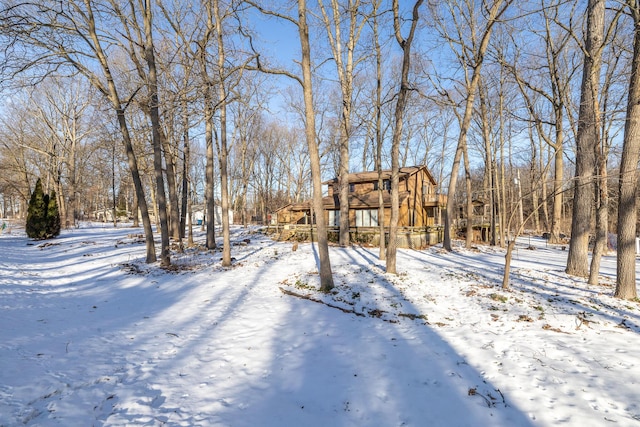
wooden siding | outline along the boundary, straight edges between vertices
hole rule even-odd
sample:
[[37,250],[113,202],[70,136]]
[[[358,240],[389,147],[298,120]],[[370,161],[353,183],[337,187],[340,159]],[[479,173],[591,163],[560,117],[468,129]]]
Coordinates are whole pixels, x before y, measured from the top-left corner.
[[[425,166],[403,167],[399,172],[399,227],[429,227],[437,225],[438,213],[446,204],[446,196],[435,193],[437,185],[431,174]],[[349,227],[356,227],[356,211],[361,210],[377,210],[379,206],[379,200],[377,187],[378,179],[378,172],[360,172],[349,174],[350,191],[349,196]],[[322,183],[328,185],[328,193],[323,199],[325,221],[329,221],[329,211],[339,210],[338,185],[338,178]],[[294,224],[304,220],[304,213],[300,213],[301,205],[290,205],[278,211],[278,223],[283,224],[287,223]],[[383,189],[384,225],[388,226],[390,222],[391,193],[389,189]],[[391,180],[391,170],[383,171],[382,176],[384,180]],[[309,211],[310,203],[305,201],[305,211]]]

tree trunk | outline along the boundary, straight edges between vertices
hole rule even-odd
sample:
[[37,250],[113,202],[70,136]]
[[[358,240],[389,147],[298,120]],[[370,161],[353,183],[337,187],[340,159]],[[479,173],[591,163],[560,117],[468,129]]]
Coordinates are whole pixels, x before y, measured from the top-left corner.
[[[466,82],[466,91],[465,110],[460,125],[460,129],[457,147],[454,157],[448,189],[448,194],[445,218],[445,225],[443,246],[447,251],[452,251],[451,236],[451,232],[452,220],[455,208],[455,194],[457,185],[460,162],[462,155],[467,149],[467,137],[471,124],[474,102],[479,82],[481,70],[486,52],[488,48],[493,27],[501,15],[505,12],[511,1],[497,0],[491,5],[487,19],[486,27],[479,40],[473,40],[474,46],[469,47],[463,39],[459,41],[468,49],[473,49],[473,55],[472,74],[470,81]],[[467,67],[472,58],[459,57],[459,60],[464,62]]]
[[117,228],[117,204],[116,181],[116,149],[114,144],[112,147],[112,167],[111,182],[112,204],[112,216],[113,224],[114,228]]
[[307,22],[307,16],[306,0],[298,0],[298,26],[301,49],[301,57],[302,81],[305,111],[305,134],[309,153],[313,186],[313,209],[316,213],[316,227],[318,238],[318,247],[320,286],[321,292],[329,292],[334,286],[328,247],[327,228],[322,199],[322,182],[319,149],[317,144],[315,120],[315,112],[313,102],[313,94],[311,64],[311,55],[309,39],[309,30]]
[[187,207],[189,223],[188,228],[188,238],[187,243],[189,247],[193,247],[194,245],[193,232],[193,221],[194,217],[193,216],[192,205],[193,205],[191,185],[189,181],[189,198]]
[[138,202],[138,198],[136,194],[135,187],[134,189],[133,196],[133,200],[131,212],[132,212],[133,220],[132,226],[137,228],[141,225],[139,223],[140,219],[140,211]]
[[343,44],[341,27],[343,19],[338,1],[334,0],[331,3],[333,25],[321,0],[318,3],[321,11],[337,71],[342,97],[342,107],[339,151],[340,156],[338,180],[340,208],[340,215],[339,244],[344,247],[349,245],[350,241],[349,231],[350,227],[349,218],[349,172],[351,128],[351,119],[353,100],[353,83],[354,53],[356,45],[364,19],[358,29],[357,20],[360,15],[358,11],[360,0],[349,0],[347,7],[349,32],[347,36],[346,49],[346,58],[343,58]]
[[145,57],[147,64],[149,73],[148,77],[149,81],[148,85],[150,94],[149,106],[151,118],[152,130],[152,139],[154,163],[155,180],[159,215],[161,232],[161,266],[170,266],[170,257],[169,236],[167,212],[166,198],[163,174],[162,149],[160,131],[159,100],[158,93],[154,46],[152,36],[152,29],[151,0],[145,0],[144,20],[145,34]]
[[[152,263],[157,261],[153,233],[148,208],[140,175],[137,160],[126,120],[125,111],[120,100],[113,76],[109,67],[106,55],[102,49],[100,41],[97,35],[92,7],[89,0],[83,0],[87,8],[87,20],[90,37],[95,48],[95,53],[97,58],[100,63],[108,85],[105,93],[115,110],[118,124],[122,136],[129,167],[132,177],[144,230],[146,249],[146,263]],[[97,84],[94,80],[90,78],[93,84]]]
[[600,155],[598,161],[600,173],[596,185],[596,197],[597,201],[596,212],[596,230],[594,246],[590,268],[590,272],[588,282],[591,285],[597,285],[599,282],[599,274],[601,259],[602,255],[606,253],[607,247],[608,223],[608,210],[609,206],[608,197],[607,172],[606,170],[607,164],[604,156]]
[[473,239],[473,216],[474,218],[473,202],[471,181],[471,176],[468,152],[465,150],[463,159],[465,170],[465,177],[466,195],[467,193],[466,202],[466,213],[467,221],[466,234],[465,245],[467,249],[471,248]]
[[[536,181],[536,169],[538,160],[537,149],[533,133],[533,129],[529,127],[529,137],[531,144],[531,150],[532,156],[530,166],[529,175],[529,179],[532,183]],[[532,204],[534,215],[533,215],[535,231],[536,233],[540,233],[540,200],[537,187],[533,187],[531,191]],[[540,157],[543,155],[540,153]]]
[[583,277],[589,277],[588,253],[591,224],[594,192],[595,154],[599,144],[599,108],[598,99],[602,44],[604,35],[604,0],[589,0],[587,8],[588,15],[585,59],[581,91],[581,98],[576,146],[576,170],[571,237],[566,270],[567,274]]
[[[190,195],[189,190],[190,151],[189,130],[189,118],[187,108],[186,101],[183,101],[183,147],[182,184],[180,218],[180,224],[179,231],[180,239],[184,239],[186,236],[186,222],[188,215],[187,211],[190,204],[189,199]],[[192,219],[189,213],[189,219]]]
[[400,22],[398,0],[393,0],[394,30],[396,40],[402,49],[403,53],[402,67],[400,85],[394,116],[395,122],[393,133],[391,159],[392,168],[391,175],[391,214],[389,230],[389,240],[387,249],[386,266],[386,272],[393,274],[397,273],[396,261],[397,249],[397,235],[399,215],[399,150],[402,136],[403,118],[408,98],[409,86],[408,78],[409,74],[411,57],[411,46],[413,41],[419,18],[419,9],[424,0],[418,0],[414,3],[410,30],[406,40],[401,34],[401,26]]
[[386,236],[384,198],[383,194],[384,188],[384,181],[382,175],[382,147],[383,143],[382,132],[382,56],[380,47],[378,27],[378,9],[379,3],[375,2],[373,16],[373,26],[376,61],[376,89],[375,122],[376,154],[375,159],[376,169],[378,173],[378,201],[379,205],[378,209],[379,243],[379,260],[386,260]]
[[637,299],[636,272],[636,258],[635,247],[637,216],[637,201],[638,163],[640,151],[640,9],[635,2],[627,1],[635,24],[632,66],[628,94],[628,99],[622,157],[620,167],[617,235],[618,233],[617,260],[617,274],[615,296],[624,299]]
[[227,97],[224,74],[225,74],[225,54],[224,41],[222,29],[222,20],[219,11],[219,0],[213,0],[213,8],[217,38],[218,52],[218,92],[220,103],[220,144],[219,157],[221,188],[221,200],[223,239],[223,249],[222,266],[231,266],[231,254],[229,212],[228,167],[227,121]]
[[78,186],[77,177],[77,143],[77,118],[73,117],[68,137],[70,145],[67,163],[69,180],[68,189],[68,203],[66,207],[65,228],[74,227],[77,213],[77,200]]
[[215,201],[214,184],[215,180],[214,173],[214,114],[212,90],[212,85],[206,70],[205,46],[201,46],[202,77],[204,82],[203,94],[204,108],[205,140],[206,150],[205,183],[205,216],[203,219],[203,227],[205,227],[206,237],[206,248],[213,251],[217,246],[215,236]]
[[489,242],[492,246],[496,245],[496,212],[494,204],[495,202],[494,175],[493,148],[491,141],[491,132],[486,99],[487,95],[481,84],[479,92],[480,109],[481,119],[481,129],[485,152],[485,158],[484,193],[489,195],[488,199],[490,204],[490,213],[491,235]]
[[513,250],[515,246],[516,242],[515,238],[508,242],[507,248],[505,256],[505,264],[503,277],[502,288],[505,290],[509,289],[510,265],[511,263]]
[[175,241],[179,242],[180,238],[180,223],[179,202],[177,190],[176,167],[175,156],[174,156],[170,142],[165,132],[160,129],[160,137],[162,144],[164,154],[167,186],[168,194],[168,217],[169,234]]

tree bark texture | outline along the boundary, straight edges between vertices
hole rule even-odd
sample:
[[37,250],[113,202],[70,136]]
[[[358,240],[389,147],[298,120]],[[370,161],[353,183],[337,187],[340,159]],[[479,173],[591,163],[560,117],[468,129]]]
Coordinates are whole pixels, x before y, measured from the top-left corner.
[[145,47],[145,59],[147,63],[148,71],[149,106],[151,119],[155,182],[161,233],[161,265],[166,266],[170,265],[170,254],[168,221],[166,197],[163,173],[162,146],[160,127],[159,102],[157,76],[154,48],[152,34],[152,23],[151,0],[145,0],[144,13]]
[[600,142],[599,107],[598,99],[601,62],[601,48],[604,35],[604,0],[589,0],[587,10],[588,15],[584,65],[581,89],[581,100],[579,112],[578,130],[576,142],[576,172],[574,184],[574,198],[572,220],[572,229],[566,270],[567,274],[588,278],[589,272],[588,252],[594,201],[594,178],[596,165],[595,154]]
[[221,214],[223,234],[223,249],[222,266],[231,266],[231,254],[229,213],[228,164],[227,123],[227,97],[224,74],[225,74],[225,56],[224,39],[222,29],[222,21],[219,9],[219,0],[213,0],[213,8],[217,38],[218,52],[218,87],[220,103],[220,134],[219,157],[221,188]]
[[401,29],[398,6],[398,0],[393,0],[394,26],[394,31],[396,40],[403,51],[402,69],[401,74],[400,87],[398,92],[394,115],[394,121],[395,125],[393,130],[391,160],[391,213],[389,231],[389,240],[387,249],[386,266],[386,271],[393,274],[397,274],[397,236],[399,216],[399,151],[402,137],[403,117],[405,111],[408,98],[409,86],[409,74],[411,59],[411,47],[419,18],[419,9],[424,0],[417,0],[414,4],[412,12],[412,19],[409,33],[406,39],[401,35]]
[[334,286],[328,247],[327,228],[322,199],[322,182],[319,149],[317,143],[315,124],[315,112],[313,102],[313,92],[311,66],[311,53],[309,39],[309,30],[307,22],[307,13],[306,0],[298,0],[298,26],[301,49],[301,57],[302,81],[305,110],[305,134],[309,152],[313,189],[313,209],[315,213],[319,262],[320,290],[324,292],[330,291]]
[[617,248],[617,272],[615,296],[624,299],[637,299],[636,272],[636,258],[635,247],[637,216],[637,201],[638,163],[640,152],[640,8],[636,2],[628,1],[635,25],[633,55],[632,66],[628,94],[628,99],[622,157],[620,165],[618,215],[617,233],[618,237]]

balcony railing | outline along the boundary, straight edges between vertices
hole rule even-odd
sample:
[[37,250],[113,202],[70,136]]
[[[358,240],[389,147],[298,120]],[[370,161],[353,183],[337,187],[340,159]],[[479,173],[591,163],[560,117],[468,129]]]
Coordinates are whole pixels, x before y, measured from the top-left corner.
[[432,206],[433,205],[443,206],[446,205],[447,200],[447,196],[443,194],[438,194],[434,193],[432,194],[423,194],[423,204]]

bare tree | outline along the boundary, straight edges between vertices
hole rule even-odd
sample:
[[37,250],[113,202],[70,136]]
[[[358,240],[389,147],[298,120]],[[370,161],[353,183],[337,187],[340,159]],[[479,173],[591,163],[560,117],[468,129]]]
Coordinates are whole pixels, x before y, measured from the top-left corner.
[[375,160],[376,170],[378,174],[378,199],[379,243],[379,260],[386,260],[385,215],[384,199],[383,195],[384,189],[384,181],[382,173],[382,149],[383,145],[382,102],[382,56],[380,40],[378,14],[380,6],[380,0],[374,1],[374,9],[372,15],[373,35],[375,50],[376,72],[375,105],[375,150],[376,148]]
[[581,89],[581,97],[576,145],[576,169],[574,185],[574,195],[572,229],[566,270],[568,274],[584,277],[589,276],[588,252],[594,201],[594,192],[595,154],[599,145],[600,135],[599,83],[604,32],[604,15],[605,7],[604,0],[589,0],[587,8],[587,25],[583,73]]
[[[601,23],[604,31],[602,43],[597,54],[602,58],[602,62],[605,63],[604,52],[607,45],[612,45],[610,56],[614,57],[612,61],[607,61],[605,74],[602,85],[601,97],[602,108],[598,108],[596,115],[600,141],[595,146],[595,180],[594,184],[595,208],[595,236],[589,274],[588,283],[596,286],[599,282],[599,273],[602,255],[607,251],[609,208],[610,204],[609,200],[608,167],[608,158],[611,145],[611,136],[609,132],[609,127],[615,115],[607,112],[608,108],[617,104],[611,101],[613,84],[619,57],[616,51],[615,44],[611,42],[617,37],[619,19],[622,15],[623,7],[620,7],[605,30],[605,22]],[[604,21],[604,13],[601,19]]]
[[310,156],[313,186],[313,207],[315,215],[318,237],[318,248],[320,263],[320,279],[321,283],[320,290],[324,292],[330,291],[334,286],[328,249],[327,228],[322,199],[322,184],[318,144],[316,139],[315,112],[313,102],[313,88],[311,68],[311,52],[309,40],[309,29],[307,21],[307,11],[306,0],[298,0],[298,19],[297,23],[301,48],[301,60],[303,93],[305,109],[305,132]]
[[202,36],[197,42],[197,56],[199,60],[201,80],[202,80],[202,91],[204,116],[203,119],[205,127],[205,140],[206,148],[205,155],[206,159],[205,174],[205,210],[206,216],[203,223],[206,228],[206,247],[211,250],[217,247],[215,236],[215,205],[214,184],[215,180],[214,173],[214,136],[215,132],[214,127],[214,117],[217,104],[214,97],[216,82],[213,76],[215,75],[210,71],[207,50],[214,36],[214,19],[210,0],[203,1],[206,19]]
[[213,0],[214,31],[216,35],[217,43],[217,67],[218,97],[220,101],[219,109],[220,131],[218,150],[218,155],[220,171],[221,187],[221,199],[223,238],[223,249],[222,266],[231,266],[230,232],[229,223],[229,206],[228,169],[227,116],[227,105],[229,101],[227,97],[227,91],[225,74],[227,73],[226,66],[226,52],[224,43],[223,24],[222,16],[220,10],[219,0]]
[[56,192],[60,213],[64,227],[69,228],[75,224],[75,217],[78,212],[79,170],[82,163],[89,160],[82,155],[84,145],[91,136],[92,130],[88,125],[94,117],[95,102],[91,98],[92,91],[84,79],[70,79],[48,78],[39,85],[29,89],[30,101],[23,112],[33,117],[32,123],[33,131],[41,137],[32,145],[28,145],[31,150],[42,152],[47,156],[42,163],[48,165],[45,183]]
[[615,296],[624,299],[637,299],[635,241],[637,233],[637,215],[638,163],[640,152],[640,3],[636,0],[627,0],[627,5],[634,24],[634,34],[633,55],[631,73],[629,84],[625,129],[622,156],[620,165],[619,186],[618,217],[617,232],[618,236],[617,257],[617,272]]
[[403,117],[409,93],[409,72],[411,61],[411,49],[419,18],[419,9],[424,0],[418,0],[413,4],[410,30],[406,38],[402,36],[398,0],[393,0],[392,6],[394,19],[394,34],[397,42],[403,51],[402,68],[400,81],[395,110],[395,125],[393,131],[391,158],[391,214],[389,230],[389,240],[386,259],[386,269],[388,273],[396,274],[397,234],[399,215],[399,152],[402,135]]
[[297,5],[298,18],[264,8],[255,1],[246,0],[247,3],[255,7],[264,14],[275,17],[295,25],[298,31],[298,37],[300,42],[301,56],[300,64],[302,76],[298,76],[286,70],[280,69],[270,69],[260,62],[260,55],[256,59],[256,69],[275,75],[287,76],[297,82],[302,87],[304,103],[305,135],[309,154],[313,193],[312,202],[313,215],[315,218],[316,228],[318,239],[318,249],[320,284],[321,291],[326,292],[330,291],[334,286],[328,248],[327,227],[327,221],[324,215],[320,154],[316,132],[316,116],[314,102],[313,79],[311,65],[311,50],[309,36],[309,26],[307,20],[308,13],[306,0],[298,0]]
[[[146,262],[156,262],[156,256],[152,229],[137,159],[133,146],[125,111],[130,104],[130,100],[121,96],[108,54],[103,46],[108,33],[110,42],[114,42],[112,28],[100,28],[97,23],[111,24],[107,17],[101,12],[102,21],[96,21],[94,5],[91,0],[61,2],[42,1],[38,4],[26,3],[4,8],[0,12],[0,33],[4,39],[8,40],[7,45],[25,47],[19,52],[31,52],[27,58],[17,51],[9,52],[4,70],[15,75],[30,72],[38,67],[46,74],[58,68],[69,67],[85,77],[109,102],[115,114],[126,152],[143,222],[147,253]],[[92,60],[91,66],[86,64]]]
[[[496,161],[494,155],[495,151],[492,136],[492,124],[489,115],[489,96],[486,88],[481,79],[479,87],[479,108],[480,126],[484,143],[485,161],[485,174],[484,179],[485,195],[487,192],[490,206],[490,215],[491,233],[489,241],[491,245],[497,245],[497,234],[498,192],[496,187],[498,185]],[[471,229],[468,228],[467,235],[468,240],[471,236]],[[469,220],[472,217],[468,216]]]
[[265,110],[261,93],[266,93],[265,88],[266,84],[263,78],[259,80],[260,75],[252,75],[253,79],[246,75],[234,90],[237,100],[234,104],[231,112],[234,129],[233,136],[234,141],[232,155],[232,184],[232,188],[234,212],[241,212],[241,220],[244,227],[248,226],[249,216],[248,194],[251,180],[254,176],[254,167],[256,162],[261,133],[264,122],[261,113]]
[[154,168],[156,189],[161,231],[161,265],[166,266],[170,265],[169,231],[168,227],[167,206],[163,172],[162,146],[161,135],[161,127],[159,109],[158,82],[152,26],[153,18],[151,7],[151,0],[144,0],[144,4],[140,4],[143,14],[144,36],[144,55],[148,69],[148,86],[149,94],[148,105],[150,114],[152,129],[152,142],[154,157]]
[[[454,210],[454,195],[456,191],[460,162],[464,153],[467,149],[467,136],[470,128],[476,94],[483,65],[493,28],[514,0],[497,0],[482,4],[483,10],[481,14],[485,17],[486,21],[482,23],[476,21],[477,16],[481,12],[475,10],[475,3],[465,0],[459,1],[448,1],[449,17],[453,22],[456,35],[450,35],[446,23],[432,7],[434,17],[442,35],[454,49],[465,72],[465,105],[460,126],[460,131],[449,182],[443,246],[448,250],[452,250],[451,237],[452,217]],[[470,40],[465,40],[464,31],[469,31]],[[463,18],[463,22],[458,21]],[[465,28],[464,23],[468,24]]]
[[[352,132],[353,93],[354,71],[357,65],[362,59],[354,58],[354,52],[367,18],[361,14],[361,0],[348,0],[342,8],[338,0],[331,0],[331,15],[328,14],[322,0],[318,1],[337,72],[342,99],[342,109],[340,119],[340,140],[339,144],[340,162],[338,177],[340,208],[340,223],[339,242],[341,246],[349,246],[349,186],[348,177],[349,171],[350,143]],[[347,16],[347,22],[348,32],[344,41],[342,34],[343,16]]]

